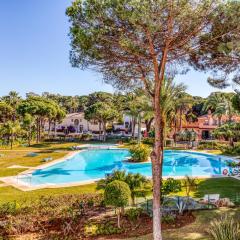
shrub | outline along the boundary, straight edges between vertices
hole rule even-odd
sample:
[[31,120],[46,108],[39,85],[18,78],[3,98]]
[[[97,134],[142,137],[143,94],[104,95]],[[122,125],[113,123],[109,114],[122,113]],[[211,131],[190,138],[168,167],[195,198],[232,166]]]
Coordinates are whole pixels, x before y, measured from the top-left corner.
[[0,216],[11,215],[15,215],[19,212],[20,208],[20,205],[15,201],[13,202],[9,202],[5,203],[0,206]]
[[170,224],[175,222],[176,218],[176,217],[177,216],[172,213],[167,213],[163,214],[161,219],[162,223]]
[[110,205],[113,206],[118,209],[118,226],[120,229],[120,212],[119,208],[122,208],[128,205],[131,192],[129,187],[128,184],[122,181],[115,180],[107,185],[104,193],[104,197],[106,205]]
[[123,231],[117,227],[115,227],[113,223],[109,222],[106,223],[100,224],[99,224],[97,229],[96,232],[97,235],[108,235],[120,233]]
[[92,136],[91,134],[83,134],[82,133],[81,140],[86,141],[87,141],[91,140]]
[[147,161],[150,155],[151,149],[147,146],[143,144],[137,144],[137,145],[130,147],[129,152],[130,150],[131,157],[131,161],[136,162],[142,162]]
[[122,230],[118,228],[111,222],[105,222],[107,223],[103,223],[97,224],[99,223],[93,224],[95,223],[87,224],[85,225],[84,230],[85,234],[88,236],[106,235],[117,234],[122,232],[124,230]]
[[114,181],[108,184],[107,185],[104,194],[105,203],[108,205],[114,206],[115,208],[124,207],[128,205],[131,192],[128,185],[125,182],[117,180],[114,180]]
[[240,155],[240,144],[238,144],[240,143],[236,144],[233,146],[222,146],[221,149],[222,152],[227,155]]
[[213,221],[210,225],[211,225],[210,230],[209,228],[208,232],[212,237],[215,240],[239,240],[240,238],[240,227],[239,223],[234,221],[233,218],[227,215],[223,216],[220,217],[222,218]]
[[131,192],[132,203],[135,204],[135,198],[138,197],[144,197],[144,198],[152,192],[152,186],[150,180],[149,180],[144,176],[138,173],[134,174],[135,173],[126,173],[125,171],[119,170],[115,170],[104,179],[101,179],[97,184],[97,189],[105,189],[107,185],[108,184],[116,180],[122,181],[128,184],[129,187]]
[[198,149],[202,150],[207,149],[217,150],[221,150],[226,144],[220,143],[216,141],[200,141],[198,147]]
[[166,179],[168,180],[163,181],[161,191],[163,196],[166,195],[170,194],[171,193],[176,193],[180,191],[181,191],[181,182],[182,181],[171,178]]
[[196,178],[191,177],[186,175],[184,179],[182,181],[182,187],[185,188],[186,196],[189,197],[191,192],[195,191],[197,189],[198,183],[198,179]]
[[147,137],[149,138],[144,138],[142,141],[143,144],[153,145],[154,143],[154,138],[153,138]]
[[139,218],[143,211],[143,209],[141,208],[130,208],[132,209],[128,209],[125,214],[126,216],[130,222],[136,222]]

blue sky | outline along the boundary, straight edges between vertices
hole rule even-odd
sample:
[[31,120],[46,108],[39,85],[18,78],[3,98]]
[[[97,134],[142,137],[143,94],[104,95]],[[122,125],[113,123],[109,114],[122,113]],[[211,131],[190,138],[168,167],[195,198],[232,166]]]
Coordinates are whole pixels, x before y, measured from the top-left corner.
[[[100,75],[94,72],[72,68],[69,62],[69,53],[70,47],[68,33],[69,25],[68,20],[65,14],[66,7],[71,4],[71,0],[0,0],[0,95],[6,95],[10,90],[14,90],[25,96],[25,92],[31,92],[40,93],[45,91],[67,95],[81,95],[90,93],[94,91],[115,91],[112,87],[103,83]],[[206,83],[207,76],[205,74],[191,71],[186,75],[176,77],[177,82],[183,81],[188,87],[188,92],[194,95],[204,96],[208,96],[210,92],[216,91]]]

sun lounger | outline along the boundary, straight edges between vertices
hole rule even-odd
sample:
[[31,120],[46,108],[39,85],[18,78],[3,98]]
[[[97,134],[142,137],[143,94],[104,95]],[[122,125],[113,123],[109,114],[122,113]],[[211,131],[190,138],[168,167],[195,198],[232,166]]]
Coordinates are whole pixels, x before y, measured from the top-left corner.
[[29,157],[33,157],[38,156],[38,154],[33,152],[29,153],[25,156]]
[[52,160],[54,158],[50,157],[46,157],[48,158],[44,158],[43,157],[42,162],[47,162]]
[[203,201],[203,202],[208,203],[215,204],[219,201],[220,197],[220,194],[208,194],[204,196]]

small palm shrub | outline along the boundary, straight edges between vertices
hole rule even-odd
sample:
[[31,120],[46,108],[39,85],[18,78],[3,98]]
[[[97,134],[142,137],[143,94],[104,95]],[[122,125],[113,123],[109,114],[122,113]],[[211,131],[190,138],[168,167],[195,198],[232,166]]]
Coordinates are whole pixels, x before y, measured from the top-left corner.
[[131,161],[136,162],[141,162],[148,161],[149,155],[150,157],[151,150],[149,146],[142,144],[138,144],[133,146],[129,149],[131,156]]
[[128,209],[125,214],[128,220],[133,223],[137,221],[142,213],[143,211],[143,209],[141,208],[130,208],[132,209]]
[[238,222],[234,221],[234,220],[231,216],[225,215],[219,219],[215,220],[210,224],[211,226],[208,232],[212,237],[215,240],[239,240],[240,238],[240,226]]
[[174,223],[176,219],[176,215],[172,213],[166,213],[162,215],[161,222],[163,223],[170,224]]

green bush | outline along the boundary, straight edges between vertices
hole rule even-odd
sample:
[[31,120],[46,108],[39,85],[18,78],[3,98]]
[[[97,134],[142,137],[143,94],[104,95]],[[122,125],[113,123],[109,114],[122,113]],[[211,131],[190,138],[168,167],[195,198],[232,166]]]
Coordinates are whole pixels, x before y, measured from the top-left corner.
[[214,141],[200,141],[198,147],[198,149],[202,150],[207,149],[217,150],[221,150],[223,146],[224,148],[225,144]]
[[84,230],[86,235],[89,236],[106,235],[118,234],[122,232],[123,230],[118,228],[113,224],[115,223],[109,222],[105,222],[107,223],[93,224],[94,223],[85,225]]
[[149,138],[144,138],[142,141],[143,144],[147,144],[152,146],[154,143],[154,138],[148,137]]
[[161,219],[162,223],[171,224],[175,222],[176,218],[176,216],[175,215],[170,213],[165,213],[167,214],[163,214]]
[[129,152],[130,150],[131,157],[131,161],[136,162],[141,162],[148,161],[148,159],[150,155],[151,149],[150,150],[149,146],[142,144],[137,144],[137,145],[130,147]]
[[108,205],[113,206],[117,208],[127,206],[129,202],[129,197],[130,199],[131,192],[127,183],[118,180],[114,180],[114,181],[108,184],[107,185],[105,189],[104,196],[105,203]]
[[91,134],[83,134],[82,133],[81,140],[86,141],[91,140],[92,136]]
[[104,192],[104,197],[106,205],[109,205],[114,207],[117,208],[118,224],[118,228],[120,228],[120,208],[122,209],[126,206],[128,205],[131,192],[129,187],[128,184],[122,181],[116,180],[115,180],[112,182],[107,184],[107,185]]
[[143,211],[143,209],[141,208],[130,208],[132,209],[128,209],[125,214],[126,216],[130,222],[136,222],[139,218],[141,215]]
[[233,146],[222,146],[221,151],[224,153],[222,154],[237,156],[235,155],[240,155],[240,143],[238,143]]
[[20,205],[15,201],[13,202],[9,202],[5,203],[0,206],[0,216],[11,215],[15,215],[19,212],[20,208]]
[[215,240],[239,240],[240,238],[240,226],[238,222],[234,221],[234,220],[231,216],[225,215],[226,216],[221,216],[221,218],[213,221],[210,225],[211,225],[210,230],[209,228],[208,232],[212,237]]
[[124,230],[122,230],[113,225],[113,223],[109,222],[101,224],[100,224],[97,229],[96,234],[99,235],[108,235],[120,233]]
[[181,183],[181,181],[176,179],[170,178],[166,179],[168,180],[163,181],[162,185],[161,192],[163,196],[165,195],[169,195],[171,193],[175,193],[180,192],[182,188]]

